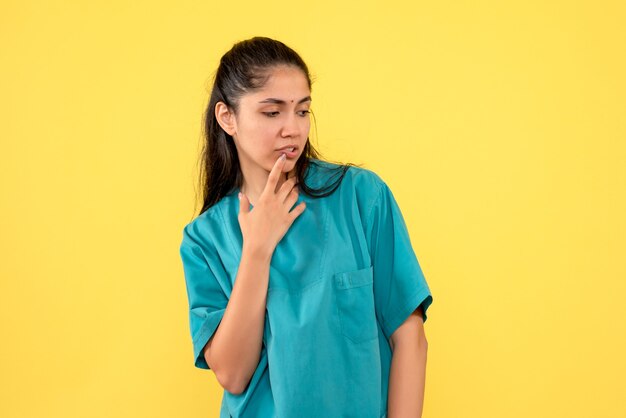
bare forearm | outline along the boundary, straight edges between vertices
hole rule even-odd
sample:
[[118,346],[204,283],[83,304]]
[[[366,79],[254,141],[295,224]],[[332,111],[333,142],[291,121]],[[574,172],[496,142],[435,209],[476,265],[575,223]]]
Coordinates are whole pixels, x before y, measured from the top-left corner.
[[422,415],[425,385],[427,350],[427,343],[424,338],[404,341],[402,344],[396,344],[393,349],[389,386],[388,399],[388,418],[420,418]]
[[233,393],[239,393],[245,389],[259,362],[264,327],[269,270],[271,255],[264,252],[256,251],[244,246],[242,256],[233,288],[223,317],[211,343],[210,354],[210,363],[221,385]]

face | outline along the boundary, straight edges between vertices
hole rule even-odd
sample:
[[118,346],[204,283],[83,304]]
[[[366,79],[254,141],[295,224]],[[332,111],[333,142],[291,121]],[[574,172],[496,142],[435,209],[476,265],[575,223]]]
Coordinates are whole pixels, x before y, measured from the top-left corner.
[[297,160],[302,153],[308,137],[310,126],[310,117],[309,110],[311,103],[310,91],[306,77],[301,70],[295,67],[281,66],[272,70],[268,80],[263,88],[252,93],[244,95],[240,100],[239,114],[232,120],[231,135],[235,142],[242,168],[249,173],[253,173],[260,169],[270,172],[277,159],[282,153],[279,149],[290,145],[295,147],[295,152],[288,152],[283,172],[289,172],[294,168]]

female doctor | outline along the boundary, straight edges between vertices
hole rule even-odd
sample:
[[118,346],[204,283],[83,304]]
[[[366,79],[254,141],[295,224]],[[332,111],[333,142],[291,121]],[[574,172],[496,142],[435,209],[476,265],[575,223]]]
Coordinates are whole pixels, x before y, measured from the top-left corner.
[[261,36],[236,43],[220,60],[205,117],[205,141],[202,157],[203,208],[198,216],[184,227],[180,249],[189,304],[189,317],[195,367],[212,370],[224,390],[219,417],[300,418],[338,417],[379,418],[421,417],[424,396],[427,344],[424,328],[426,312],[433,299],[413,249],[402,214],[389,187],[375,172],[351,164],[341,165],[321,160],[309,140],[311,93],[311,78],[306,64],[295,51],[279,41]]

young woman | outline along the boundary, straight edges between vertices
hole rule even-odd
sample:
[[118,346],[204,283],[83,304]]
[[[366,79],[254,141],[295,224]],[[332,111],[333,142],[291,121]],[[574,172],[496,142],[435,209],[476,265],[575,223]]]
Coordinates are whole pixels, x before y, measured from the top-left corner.
[[197,368],[212,369],[224,390],[220,417],[298,418],[343,417],[370,418],[421,417],[424,388],[427,344],[423,326],[432,296],[410,242],[405,222],[389,186],[374,172],[351,164],[341,165],[321,160],[309,140],[311,93],[311,79],[307,66],[295,51],[278,41],[261,36],[237,43],[220,60],[206,113],[205,130],[206,142],[202,155],[204,204],[199,216],[184,227],[180,248],[188,297],[194,363]]

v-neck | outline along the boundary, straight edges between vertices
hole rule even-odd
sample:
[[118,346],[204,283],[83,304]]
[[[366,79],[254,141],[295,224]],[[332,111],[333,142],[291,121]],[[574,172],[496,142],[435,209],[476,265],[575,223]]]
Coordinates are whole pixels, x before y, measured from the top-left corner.
[[[313,164],[309,162],[306,167],[304,176],[306,180],[313,177],[315,170],[311,168],[316,166],[315,162]],[[299,196],[297,201],[293,207],[297,206],[302,200],[308,203],[310,198],[305,193],[299,192]],[[232,194],[236,198],[238,198],[238,193],[241,191],[239,186],[235,188]],[[250,203],[250,210],[254,209],[254,204]]]

